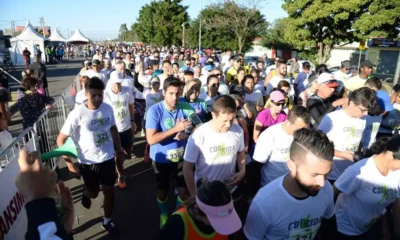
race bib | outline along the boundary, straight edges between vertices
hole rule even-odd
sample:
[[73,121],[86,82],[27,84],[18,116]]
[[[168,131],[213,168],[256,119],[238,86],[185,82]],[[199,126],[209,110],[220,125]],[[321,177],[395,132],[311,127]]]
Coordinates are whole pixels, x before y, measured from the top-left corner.
[[94,141],[95,139],[96,146],[100,146],[106,142],[110,139],[110,136],[108,131],[101,130],[101,131],[95,133],[94,136]]
[[117,118],[121,120],[125,119],[126,115],[127,117],[127,112],[125,108],[120,109],[117,113]]
[[178,162],[183,159],[184,152],[184,148],[183,146],[181,147],[176,149],[172,149],[167,151],[167,156],[166,158],[171,161],[174,162]]

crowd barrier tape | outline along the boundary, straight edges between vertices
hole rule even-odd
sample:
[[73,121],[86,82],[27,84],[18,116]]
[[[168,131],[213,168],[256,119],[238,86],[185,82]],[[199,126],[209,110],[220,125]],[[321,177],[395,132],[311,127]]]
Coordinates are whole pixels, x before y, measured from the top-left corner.
[[[24,208],[25,200],[18,191],[14,182],[19,170],[18,160],[19,152],[22,148],[27,148],[28,152],[37,151],[41,153],[47,152],[57,148],[56,140],[60,130],[65,122],[67,115],[74,105],[76,92],[76,77],[75,80],[54,102],[51,109],[43,112],[31,128],[26,129],[15,139],[11,145],[0,154],[0,239],[24,239],[27,228],[27,216]],[[54,170],[57,168],[59,158],[51,158],[44,163]]]

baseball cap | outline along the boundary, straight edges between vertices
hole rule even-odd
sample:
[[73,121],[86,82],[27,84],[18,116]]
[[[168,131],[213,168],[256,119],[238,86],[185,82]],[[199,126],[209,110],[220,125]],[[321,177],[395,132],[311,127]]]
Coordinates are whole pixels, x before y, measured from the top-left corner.
[[205,65],[205,70],[208,71],[208,72],[213,70],[214,66],[209,64]]
[[114,84],[115,83],[121,83],[123,82],[123,78],[120,72],[116,71],[112,71],[114,72],[111,72],[110,77],[110,82]]
[[324,72],[318,76],[317,80],[319,84],[325,84],[329,87],[332,88],[338,87],[339,85],[337,82],[337,81],[332,74]]
[[366,60],[364,61],[360,64],[360,67],[365,67],[363,66],[370,68],[371,68],[375,65],[371,64],[373,63],[367,60]]
[[92,65],[97,66],[95,65],[100,65],[100,61],[96,59],[92,61]]
[[280,91],[273,91],[272,93],[271,91],[270,97],[271,101],[276,102],[274,103],[279,102],[286,100],[285,99],[285,98],[284,94]]
[[[224,182],[220,181],[213,181],[209,182],[207,181],[200,186],[197,191],[196,202],[197,205],[200,209],[207,217],[211,225],[215,230],[218,233],[222,235],[229,235],[238,231],[242,226],[241,221],[234,207],[232,198],[228,189]],[[225,198],[226,197],[230,196],[230,200],[227,204],[220,206],[213,206],[209,205],[202,201],[201,202],[202,197],[201,196],[205,194],[213,198],[221,197],[223,194]],[[201,192],[201,194],[198,193]]]
[[341,64],[343,68],[350,69],[351,67],[350,61],[348,60],[344,60],[346,61],[341,62]]

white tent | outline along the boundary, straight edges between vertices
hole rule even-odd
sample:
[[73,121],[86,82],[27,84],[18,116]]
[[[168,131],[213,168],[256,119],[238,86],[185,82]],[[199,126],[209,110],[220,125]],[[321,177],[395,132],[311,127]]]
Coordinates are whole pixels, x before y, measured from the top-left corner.
[[42,61],[45,61],[44,47],[44,43],[46,39],[36,31],[29,21],[28,21],[24,30],[18,36],[11,39],[11,46],[10,53],[12,61],[14,65],[24,65],[25,63],[24,58],[22,53],[26,47],[31,53],[31,62],[33,62],[33,58],[35,53],[34,46],[39,44],[39,48],[42,52]]
[[55,27],[54,29],[51,34],[51,35],[48,39],[50,40],[48,41],[55,42],[65,42],[67,41],[66,38],[63,37]]
[[74,43],[89,43],[90,41],[90,39],[89,39],[83,35],[79,29],[77,27],[74,33],[67,41],[72,43],[76,42]]

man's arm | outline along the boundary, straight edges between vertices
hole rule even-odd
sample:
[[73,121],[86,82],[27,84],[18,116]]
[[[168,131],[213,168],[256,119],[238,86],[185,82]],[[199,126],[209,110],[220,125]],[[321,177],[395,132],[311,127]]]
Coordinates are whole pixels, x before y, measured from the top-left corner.
[[194,179],[194,168],[195,164],[191,162],[185,161],[183,163],[183,173],[186,185],[190,194],[190,196],[196,196],[196,189]]
[[172,136],[178,134],[176,133],[181,132],[177,130],[176,126],[164,132],[157,132],[157,130],[155,129],[150,129],[146,128],[146,138],[149,145],[153,145],[159,143]]

